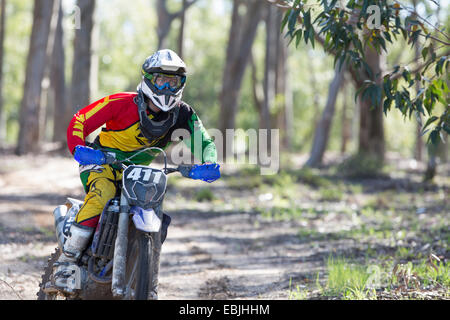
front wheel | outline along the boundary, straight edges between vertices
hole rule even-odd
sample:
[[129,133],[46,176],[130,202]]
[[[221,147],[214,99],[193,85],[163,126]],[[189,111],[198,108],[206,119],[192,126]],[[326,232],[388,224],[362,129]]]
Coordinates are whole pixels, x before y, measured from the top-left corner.
[[132,223],[129,228],[127,251],[125,281],[125,294],[124,299],[131,300],[145,300],[158,298],[156,296],[157,279],[159,268],[160,242],[160,233],[147,233],[137,230]]

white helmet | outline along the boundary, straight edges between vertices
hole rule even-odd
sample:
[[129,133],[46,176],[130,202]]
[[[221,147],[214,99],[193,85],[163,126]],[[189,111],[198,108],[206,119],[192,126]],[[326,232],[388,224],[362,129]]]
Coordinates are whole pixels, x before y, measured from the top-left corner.
[[169,49],[166,49],[158,51],[146,59],[142,67],[142,80],[136,89],[141,92],[146,96],[160,109],[167,112],[176,107],[181,99],[186,80],[186,65],[176,53]]

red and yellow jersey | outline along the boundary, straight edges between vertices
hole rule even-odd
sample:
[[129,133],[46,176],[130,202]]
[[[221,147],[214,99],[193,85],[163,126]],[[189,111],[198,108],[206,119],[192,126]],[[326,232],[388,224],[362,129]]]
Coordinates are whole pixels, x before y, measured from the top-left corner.
[[[190,141],[185,141],[197,158],[202,162],[216,162],[217,158],[216,149],[214,143],[207,133],[195,112],[190,106],[181,101],[179,106],[180,110],[178,118],[174,126],[164,135],[152,141],[145,138],[140,130],[138,109],[135,100],[137,93],[128,93],[124,92],[108,96],[87,106],[74,115],[69,125],[67,132],[68,147],[72,155],[76,145],[86,145],[86,137],[97,129],[105,125],[94,142],[94,147],[114,151],[119,159],[125,159],[143,148],[152,146],[164,149],[171,143],[172,133],[177,129],[187,129],[191,137]],[[154,158],[143,152],[142,156],[136,157],[136,164],[148,164]],[[156,121],[160,118],[167,116],[165,112],[155,113],[150,111],[148,117]],[[195,148],[195,141],[200,141],[194,138],[194,130],[201,133],[201,148]]]

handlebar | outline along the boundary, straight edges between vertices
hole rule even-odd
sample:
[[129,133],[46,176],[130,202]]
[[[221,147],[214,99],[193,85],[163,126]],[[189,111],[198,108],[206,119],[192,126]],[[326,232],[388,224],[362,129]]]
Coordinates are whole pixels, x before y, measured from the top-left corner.
[[[124,170],[127,166],[123,163],[128,161],[131,162],[130,160],[140,154],[144,152],[148,152],[154,149],[159,151],[163,153],[164,159],[164,170],[166,175],[168,170],[171,169],[170,173],[174,172],[179,171],[175,168],[169,168],[167,166],[167,155],[163,149],[156,147],[150,147],[143,149],[129,157],[123,160],[118,160],[114,158],[116,157],[112,158],[109,162],[107,158],[106,164],[120,164]],[[173,170],[175,170],[176,171],[171,171]]]
[[120,165],[125,170],[128,166],[123,163],[127,162],[134,163],[130,160],[138,155],[145,152],[149,152],[153,150],[157,150],[163,154],[164,158],[164,173],[168,174],[176,172],[180,172],[185,177],[198,180],[202,180],[208,182],[212,182],[220,178],[220,164],[188,165],[180,165],[176,168],[169,168],[167,165],[167,155],[163,149],[156,147],[150,147],[142,149],[126,159],[120,160],[116,159],[115,153],[100,149],[96,150],[89,147],[77,146],[74,154],[75,160],[79,162],[81,165],[96,164]]

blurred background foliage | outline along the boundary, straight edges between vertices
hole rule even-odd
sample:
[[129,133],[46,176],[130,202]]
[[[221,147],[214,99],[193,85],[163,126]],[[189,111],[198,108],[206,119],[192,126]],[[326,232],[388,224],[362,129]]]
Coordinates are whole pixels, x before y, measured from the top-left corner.
[[[107,95],[122,91],[134,91],[140,79],[139,69],[144,59],[157,49],[157,20],[154,1],[146,0],[125,1],[121,0],[99,0],[96,5],[95,16],[96,31],[94,49],[98,55],[98,85],[92,87],[91,102]],[[219,127],[220,106],[219,102],[232,5],[231,0],[199,0],[186,13],[184,49],[184,59],[188,66],[189,76],[183,99],[193,106],[200,115],[207,129]],[[313,48],[301,42],[297,49],[291,44],[288,50],[288,79],[293,96],[294,120],[293,151],[303,153],[308,152],[311,146],[314,130],[326,101],[330,82],[334,76],[333,61],[318,44]],[[8,0],[6,4],[6,28],[4,66],[4,105],[7,122],[6,142],[11,145],[17,143],[19,110],[25,78],[25,71],[32,23],[33,1]],[[414,152],[416,124],[414,120],[406,119],[395,109],[385,119],[386,150],[396,152],[410,158]],[[340,151],[341,144],[342,120],[342,114],[345,104],[351,123],[351,139],[346,152],[354,152],[356,148],[358,129],[356,122],[357,114],[354,97],[355,89],[349,85],[341,89],[336,105],[336,110],[327,150]],[[245,129],[258,127],[252,91],[252,69],[247,67],[242,87],[236,126]],[[66,60],[66,82],[70,82],[72,64],[74,29],[72,29],[75,0],[63,0],[64,20],[64,36]],[[252,52],[257,66],[257,79],[264,81],[265,27],[260,23]],[[414,60],[414,51],[406,47],[404,40],[400,38],[388,47],[387,63],[391,66],[401,61]],[[168,43],[170,48],[176,48],[180,21],[175,19],[169,34]],[[448,3],[444,1],[441,10],[442,22],[448,30],[450,23]],[[167,1],[169,11],[179,10],[182,4],[181,0]],[[441,104],[437,107],[441,109],[448,107]]]

